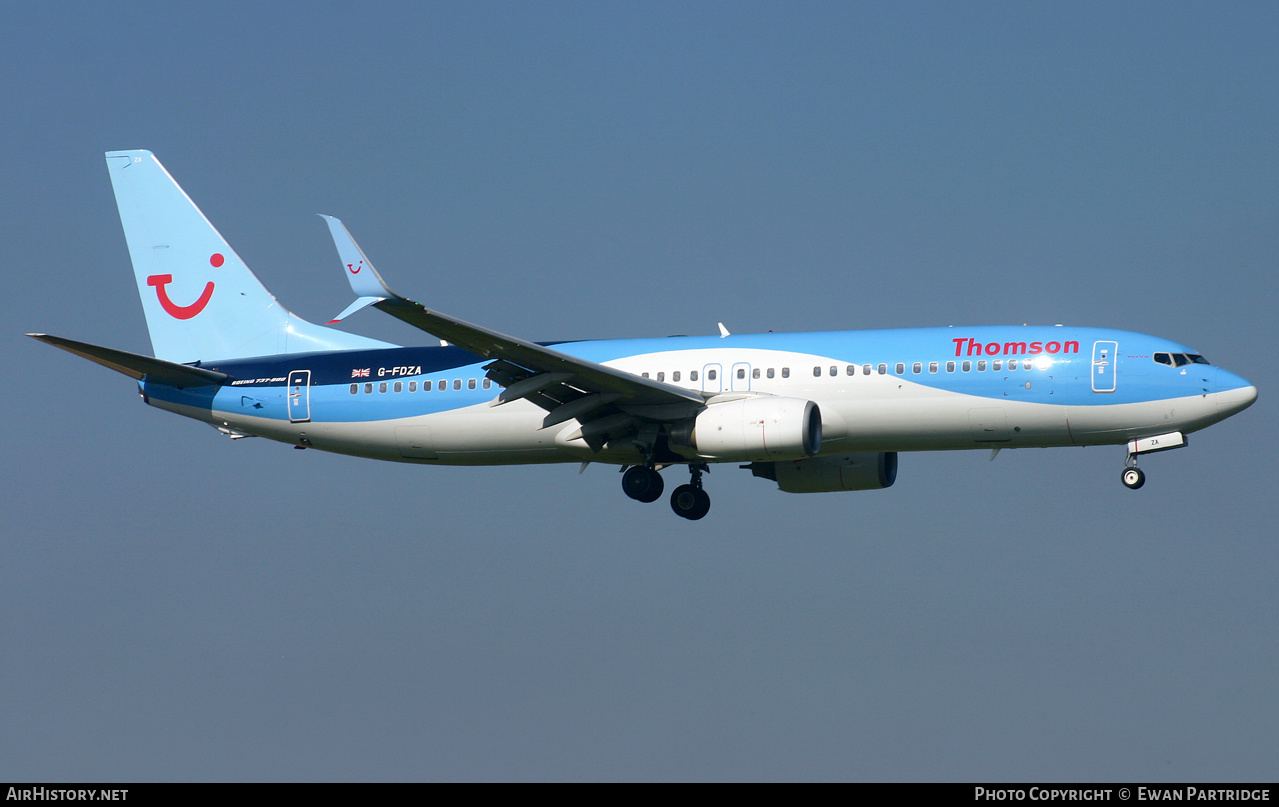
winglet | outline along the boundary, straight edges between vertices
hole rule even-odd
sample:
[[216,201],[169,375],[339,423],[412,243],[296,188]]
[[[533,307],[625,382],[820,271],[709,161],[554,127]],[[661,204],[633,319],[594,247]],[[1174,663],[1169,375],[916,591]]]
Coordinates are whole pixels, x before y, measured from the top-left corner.
[[329,323],[336,323],[367,306],[396,296],[387,286],[340,220],[335,217],[319,214],[325,221],[328,226],[341,261],[345,269],[344,273],[358,299]]
[[729,336],[731,334],[722,322],[717,323],[721,338]]

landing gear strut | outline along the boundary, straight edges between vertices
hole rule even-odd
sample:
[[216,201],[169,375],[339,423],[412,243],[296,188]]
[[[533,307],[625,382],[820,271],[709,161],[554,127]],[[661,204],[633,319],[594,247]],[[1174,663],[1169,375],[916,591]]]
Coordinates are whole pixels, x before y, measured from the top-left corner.
[[689,484],[681,485],[674,490],[670,499],[672,509],[677,515],[690,520],[697,520],[702,518],[708,513],[710,506],[710,497],[702,488],[701,475],[706,466],[690,464],[691,480]]
[[641,502],[650,503],[655,501],[662,495],[664,484],[661,476],[654,468],[645,466],[632,466],[626,470],[623,476],[622,485],[624,492],[631,498]]

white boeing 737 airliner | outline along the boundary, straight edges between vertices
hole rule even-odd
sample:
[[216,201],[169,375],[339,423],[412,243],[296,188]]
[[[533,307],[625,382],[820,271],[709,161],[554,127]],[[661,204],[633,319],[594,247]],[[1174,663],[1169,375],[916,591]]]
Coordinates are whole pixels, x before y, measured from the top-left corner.
[[393,461],[447,465],[590,462],[620,465],[625,494],[647,503],[662,496],[662,468],[683,464],[691,475],[669,498],[679,516],[699,520],[711,506],[701,478],[709,463],[736,462],[792,493],[879,489],[894,484],[898,452],[1127,444],[1122,482],[1134,490],[1144,483],[1137,455],[1186,446],[1186,435],[1246,409],[1256,398],[1256,387],[1183,345],[1140,333],[1096,328],[1005,326],[739,335],[666,338],[536,343],[503,334],[433,311],[390,290],[338,219],[325,217],[357,300],[334,322],[366,306],[376,307],[446,342],[442,346],[402,347],[306,322],[277,302],[149,151],[109,151],[106,157],[155,356],[149,357],[38,333],[31,336],[135,378],[147,404],[209,423],[231,439],[258,435],[296,446]]

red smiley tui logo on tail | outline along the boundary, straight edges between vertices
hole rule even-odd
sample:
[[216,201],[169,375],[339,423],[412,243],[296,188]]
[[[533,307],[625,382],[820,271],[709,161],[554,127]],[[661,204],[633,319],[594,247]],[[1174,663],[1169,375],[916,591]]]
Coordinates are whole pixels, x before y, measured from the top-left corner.
[[[182,320],[190,319],[201,313],[211,299],[215,286],[214,282],[209,281],[198,299],[190,305],[182,306],[175,303],[170,299],[165,288],[173,279],[171,274],[149,275],[146,284],[156,287],[158,299],[163,309],[174,318]],[[223,255],[215,252],[210,258],[210,264],[215,268],[221,267],[225,260]]]

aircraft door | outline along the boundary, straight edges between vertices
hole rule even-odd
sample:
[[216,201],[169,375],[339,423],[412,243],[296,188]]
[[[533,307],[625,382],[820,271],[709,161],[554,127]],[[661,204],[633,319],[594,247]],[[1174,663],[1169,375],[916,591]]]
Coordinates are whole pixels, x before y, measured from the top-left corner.
[[708,364],[704,366],[702,374],[702,391],[710,393],[720,393],[723,389],[723,384],[721,376],[722,368],[720,364]]
[[1117,341],[1096,341],[1093,346],[1092,367],[1092,391],[1097,392],[1114,392],[1116,388],[1116,365]]
[[751,387],[751,365],[747,363],[735,363],[732,367],[730,383],[732,391],[739,392],[749,391]]
[[309,401],[309,383],[311,374],[309,370],[296,370],[290,372],[288,378],[287,398],[290,423],[310,422]]

